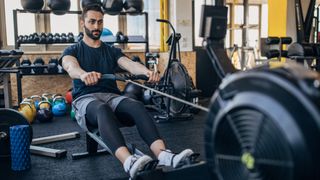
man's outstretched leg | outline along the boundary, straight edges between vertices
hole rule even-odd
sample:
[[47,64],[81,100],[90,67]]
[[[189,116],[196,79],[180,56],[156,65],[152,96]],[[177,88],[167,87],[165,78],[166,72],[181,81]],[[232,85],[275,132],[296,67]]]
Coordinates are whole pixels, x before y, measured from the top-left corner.
[[134,121],[137,127],[139,133],[142,138],[149,146],[151,150],[158,159],[160,165],[176,167],[180,164],[179,163],[183,161],[193,153],[192,149],[187,149],[183,151],[178,154],[174,153],[167,149],[164,142],[160,136],[153,120],[149,113],[146,110],[142,103],[133,99],[128,98],[120,102],[115,111],[116,116],[120,119],[129,119]]
[[139,171],[148,163],[153,159],[146,155],[142,156],[132,155],[129,151],[125,144],[125,141],[123,136],[119,129],[120,124],[117,118],[115,117],[113,112],[109,105],[101,101],[96,100],[89,103],[86,110],[86,114],[87,124],[90,126],[98,127],[99,132],[102,139],[116,157],[122,163],[124,168],[126,172],[130,174],[130,177],[134,177],[138,171]]

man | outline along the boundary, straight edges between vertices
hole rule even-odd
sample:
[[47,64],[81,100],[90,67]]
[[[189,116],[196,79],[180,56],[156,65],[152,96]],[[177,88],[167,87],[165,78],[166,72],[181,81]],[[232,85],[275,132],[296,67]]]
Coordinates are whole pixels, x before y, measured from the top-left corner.
[[65,49],[60,60],[64,69],[68,72],[69,76],[73,79],[73,98],[74,96],[73,106],[78,124],[85,130],[89,127],[98,127],[99,132],[103,140],[117,158],[123,165],[125,171],[132,177],[148,163],[152,160],[149,156],[145,155],[141,157],[130,153],[125,144],[124,138],[119,129],[119,125],[127,124],[121,120],[127,119],[135,123],[141,137],[149,146],[151,150],[158,159],[160,165],[171,166],[176,167],[180,162],[193,153],[193,150],[187,149],[178,154],[174,154],[169,150],[167,150],[163,140],[161,139],[152,119],[141,102],[121,96],[114,80],[101,80],[101,74],[114,74],[115,67],[119,66],[133,74],[142,74],[149,77],[149,82],[153,83],[159,81],[159,75],[149,70],[144,66],[129,59],[122,53],[120,49],[107,45],[99,40],[103,27],[103,20],[104,14],[99,5],[85,7],[82,12],[80,24],[84,31],[83,40]]

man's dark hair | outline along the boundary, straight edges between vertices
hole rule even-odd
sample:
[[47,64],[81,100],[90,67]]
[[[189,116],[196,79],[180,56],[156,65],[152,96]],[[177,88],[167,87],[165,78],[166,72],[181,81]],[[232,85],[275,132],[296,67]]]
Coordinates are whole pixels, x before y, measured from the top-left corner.
[[86,16],[88,11],[96,11],[102,13],[100,14],[104,14],[104,10],[103,12],[102,8],[100,4],[94,4],[84,7],[81,15],[81,19],[84,20]]

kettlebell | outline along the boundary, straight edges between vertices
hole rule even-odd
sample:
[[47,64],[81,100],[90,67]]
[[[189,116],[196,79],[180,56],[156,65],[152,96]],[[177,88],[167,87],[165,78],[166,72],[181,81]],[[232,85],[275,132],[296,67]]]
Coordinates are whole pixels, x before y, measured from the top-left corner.
[[34,119],[34,113],[32,109],[31,103],[29,102],[21,102],[20,104],[20,108],[19,106],[18,110],[27,120],[30,124],[33,123]]
[[67,103],[70,104],[71,104],[73,100],[72,93],[72,88],[70,89],[66,92],[65,98]]
[[36,110],[40,109],[39,108],[39,102],[43,100],[42,99],[39,95],[34,95],[30,97],[32,100],[34,104]]
[[74,108],[71,108],[70,115],[71,120],[76,121],[75,117],[75,113],[73,109]]
[[49,93],[43,93],[42,96],[41,96],[43,100],[46,100],[50,103],[52,103],[53,97],[52,98],[53,95]]
[[21,103],[27,102],[28,104],[29,102],[32,110],[33,116],[34,118],[36,114],[36,105],[35,107],[34,102],[29,96],[28,98],[24,98]]
[[36,74],[40,74],[44,73],[44,72],[45,67],[43,67],[44,63],[44,60],[40,57],[38,57],[38,59],[37,57],[33,63],[34,67],[33,68],[34,73]]
[[27,74],[31,73],[31,67],[30,69],[31,63],[30,59],[23,59],[20,64],[20,67],[23,67],[21,70],[22,73]]
[[48,122],[52,121],[53,118],[52,107],[49,101],[45,100],[39,102],[39,109],[37,111],[36,118],[39,122],[44,123],[44,122]]
[[59,70],[58,65],[59,61],[58,63],[58,59],[55,58],[51,58],[48,63],[48,73],[54,74],[58,73]]
[[53,102],[52,111],[54,116],[62,116],[66,114],[67,109],[67,105],[65,99],[61,96],[55,96],[53,100]]

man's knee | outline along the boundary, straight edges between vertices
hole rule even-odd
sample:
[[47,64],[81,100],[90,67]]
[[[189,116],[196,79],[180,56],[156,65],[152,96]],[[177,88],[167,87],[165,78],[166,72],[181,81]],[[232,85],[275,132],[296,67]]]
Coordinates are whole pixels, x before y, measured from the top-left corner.
[[106,103],[100,102],[102,103],[99,103],[95,104],[96,111],[92,112],[95,113],[100,114],[113,113],[113,112],[110,106]]
[[145,108],[143,103],[142,102],[131,98],[128,98],[124,100],[124,104],[125,102],[127,106],[129,107],[136,108],[140,108],[138,109],[143,108],[143,109]]

